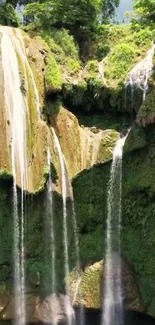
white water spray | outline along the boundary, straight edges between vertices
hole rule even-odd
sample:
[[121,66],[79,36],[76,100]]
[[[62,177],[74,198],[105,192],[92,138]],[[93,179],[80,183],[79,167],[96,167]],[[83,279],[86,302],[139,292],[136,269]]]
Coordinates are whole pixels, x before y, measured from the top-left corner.
[[49,175],[48,188],[47,207],[48,211],[47,211],[50,216],[50,223],[49,227],[50,237],[51,246],[52,260],[51,270],[52,274],[52,293],[55,294],[56,292],[56,265],[55,246],[55,238],[54,229],[53,210],[53,197],[52,199],[53,193],[52,195],[53,190],[52,186],[51,169],[51,157],[49,149],[48,148],[47,156],[47,160],[50,173]]
[[58,151],[60,163],[61,169],[61,174],[62,190],[63,208],[63,226],[64,244],[64,249],[65,267],[65,277],[66,279],[69,273],[69,263],[68,246],[68,242],[67,223],[67,209],[66,205],[67,191],[67,179],[65,163],[64,157],[62,152],[60,144],[54,129],[52,129],[53,134],[56,147]]
[[[12,170],[14,181],[13,190],[14,206],[13,210],[14,224],[14,281],[15,303],[15,313],[16,323],[19,325],[24,325],[26,322],[25,299],[25,277],[24,254],[24,195],[23,191],[27,184],[27,176],[25,171],[27,170],[26,139],[26,128],[27,112],[24,97],[20,88],[21,83],[19,73],[18,62],[15,50],[13,46],[12,39],[9,33],[10,30],[6,27],[1,27],[0,30],[2,34],[1,48],[2,54],[2,61],[4,76],[5,99],[8,117],[10,124],[11,146]],[[16,189],[17,179],[17,170],[19,170],[21,189],[21,219],[19,220],[18,202],[17,187]]]
[[121,269],[121,242],[120,238],[121,232],[121,217],[122,195],[122,161],[123,147],[127,136],[119,139],[114,150],[113,157],[112,165],[110,174],[110,178],[108,187],[107,208],[107,218],[106,241],[106,248],[105,269],[104,278],[105,276],[104,289],[103,313],[102,324],[105,325],[123,325],[123,305],[122,292]]
[[25,79],[27,88],[28,91],[29,89],[29,85],[26,72],[26,69],[27,67],[30,74],[32,82],[32,83],[34,90],[36,105],[37,110],[39,119],[40,117],[40,102],[39,95],[35,80],[33,74],[32,70],[28,61],[25,48],[24,42],[22,36],[22,32],[18,29],[16,29],[16,38],[15,36],[14,41],[15,47],[17,48],[19,55],[20,53],[20,59],[21,57],[24,64],[25,75]]
[[148,80],[150,77],[152,73],[153,65],[153,58],[155,50],[155,45],[153,42],[152,47],[149,51],[148,50],[147,56],[136,65],[131,71],[128,76],[128,79],[126,83],[126,86],[130,85],[132,90],[132,97],[134,89],[133,91],[134,86],[138,87],[139,88],[143,91],[143,101],[145,100],[147,91],[148,89]]
[[[68,242],[67,221],[67,212],[66,201],[67,195],[70,195],[69,187],[70,183],[67,170],[67,165],[65,159],[63,155],[59,141],[54,129],[52,129],[56,146],[58,151],[61,168],[61,177],[62,187],[63,209],[63,223],[64,245],[65,267],[65,278],[66,280],[69,274],[69,263],[68,246]],[[73,192],[72,194],[72,215],[74,235],[75,247],[76,262],[76,266],[78,273],[78,277],[76,289],[76,296],[77,296],[81,280],[80,269],[80,260],[79,247],[79,243],[77,227],[76,215],[74,203]],[[67,298],[66,301],[66,313],[68,316],[68,324],[71,324],[70,313],[70,300],[69,302]],[[81,307],[80,312],[80,325],[84,325],[84,314],[83,307]],[[66,285],[66,292],[68,295],[68,290]],[[75,299],[76,299],[74,295],[73,301]]]

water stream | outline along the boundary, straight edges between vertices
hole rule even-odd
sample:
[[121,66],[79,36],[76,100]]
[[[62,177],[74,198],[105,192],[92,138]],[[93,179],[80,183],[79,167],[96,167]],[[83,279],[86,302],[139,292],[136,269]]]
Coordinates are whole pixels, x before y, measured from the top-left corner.
[[[70,196],[72,201],[72,218],[74,237],[75,250],[76,262],[76,268],[78,272],[78,276],[76,288],[73,299],[72,303],[73,305],[76,300],[77,294],[78,294],[80,289],[79,289],[81,281],[80,262],[79,246],[79,242],[77,224],[75,208],[74,203],[73,193],[70,193],[71,188],[71,184],[70,183],[67,169],[67,165],[61,149],[60,143],[54,129],[52,129],[57,150],[58,150],[59,157],[61,168],[61,179],[62,187],[63,209],[63,223],[64,245],[65,267],[65,277],[66,279],[69,274],[69,261],[68,244],[68,240],[67,219],[67,211],[66,200],[67,196]],[[82,305],[80,308],[80,325],[84,325],[84,311]],[[67,303],[66,308],[66,313],[70,316],[70,301],[66,300]],[[71,320],[68,316],[68,323],[71,324]],[[68,295],[68,290],[66,285],[66,292]]]
[[[17,325],[26,325],[26,312],[25,289],[25,219],[25,190],[29,189],[27,146],[27,135],[29,128],[29,108],[27,98],[21,88],[21,74],[18,57],[24,69],[24,76],[26,91],[29,92],[29,77],[30,75],[36,100],[36,109],[39,117],[39,98],[33,74],[29,64],[27,58],[21,32],[19,30],[15,30],[10,27],[0,27],[0,31],[2,35],[1,45],[2,63],[4,78],[4,93],[6,110],[8,141],[11,150],[11,165],[13,177],[13,210],[14,232],[13,261],[14,259],[14,284],[15,320]],[[20,194],[18,194],[17,187],[17,183],[21,188]]]
[[122,189],[122,160],[123,148],[126,138],[126,137],[119,139],[114,150],[112,164],[110,174],[110,178],[108,187],[107,206],[107,218],[106,241],[106,251],[104,280],[104,293],[103,310],[103,314],[102,325],[123,325],[123,306],[122,291],[121,268],[121,241],[120,237],[121,233],[121,223]]
[[51,275],[52,281],[51,286],[51,290],[53,294],[56,293],[56,257],[55,238],[54,228],[53,209],[53,190],[51,174],[51,157],[50,152],[48,149],[47,156],[49,171],[49,178],[47,186],[48,186],[47,198],[46,207],[48,216],[50,217],[48,231],[50,239],[51,246],[50,247],[52,260],[51,261]]
[[[27,185],[27,176],[26,172],[27,168],[26,143],[26,107],[24,98],[20,88],[21,83],[19,73],[18,61],[12,41],[7,28],[1,26],[0,30],[2,34],[1,48],[2,54],[2,62],[4,75],[5,99],[8,117],[10,123],[11,145],[11,150],[12,170],[14,182],[13,189],[13,199],[14,239],[14,283],[16,324],[23,325],[26,323],[25,298],[25,276],[24,253],[24,189]],[[20,220],[19,218],[17,186],[16,188],[17,180],[17,168],[19,172],[21,187],[21,207]]]
[[52,129],[53,134],[56,147],[58,151],[61,169],[61,178],[62,190],[63,208],[63,226],[64,244],[64,250],[65,268],[65,277],[66,279],[69,273],[69,261],[68,246],[68,242],[67,223],[67,209],[66,205],[67,191],[67,179],[65,162],[64,158],[59,141],[54,129]]
[[148,89],[148,80],[150,77],[152,73],[153,65],[153,58],[155,50],[155,45],[153,42],[152,47],[148,52],[145,58],[138,63],[130,72],[128,76],[128,79],[126,83],[126,86],[130,85],[131,86],[131,90],[132,100],[133,102],[134,88],[135,86],[139,88],[143,91],[143,101],[145,100],[147,91]]

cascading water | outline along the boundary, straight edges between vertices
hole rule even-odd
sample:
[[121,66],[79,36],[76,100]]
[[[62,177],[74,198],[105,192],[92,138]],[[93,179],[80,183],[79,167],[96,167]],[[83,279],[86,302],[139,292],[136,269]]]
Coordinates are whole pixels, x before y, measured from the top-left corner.
[[[14,282],[15,320],[17,325],[22,325],[26,324],[25,280],[25,268],[24,237],[25,229],[24,196],[24,191],[29,188],[28,175],[29,169],[27,153],[27,136],[29,120],[29,109],[27,99],[21,88],[21,78],[18,57],[20,58],[20,62],[24,65],[24,75],[26,83],[26,90],[28,93],[28,79],[27,72],[31,77],[34,94],[36,91],[36,87],[32,72],[27,59],[21,33],[17,32],[18,36],[16,35],[15,30],[9,27],[0,27],[0,33],[2,34],[1,47],[2,62],[4,78],[4,91],[7,122],[8,140],[11,150],[11,163],[13,178],[13,209],[14,231]],[[21,211],[18,207],[19,199],[18,201],[17,184],[20,184],[21,190]],[[36,93],[36,110],[38,108],[38,98]]]
[[122,292],[121,269],[121,242],[120,238],[121,228],[121,217],[122,183],[122,159],[123,147],[127,136],[119,139],[114,150],[113,157],[112,165],[110,174],[110,178],[108,187],[107,208],[107,218],[106,241],[106,247],[105,270],[104,296],[103,305],[103,312],[102,325],[123,325],[123,309]]
[[[61,178],[62,190],[63,208],[63,232],[64,250],[65,269],[65,279],[68,277],[69,273],[69,263],[68,244],[68,240],[67,221],[67,207],[66,203],[67,193],[67,179],[66,170],[65,161],[61,148],[60,144],[54,129],[52,127],[52,130],[56,147],[57,148],[59,157],[61,169]],[[70,312],[70,304],[68,301],[68,299],[66,299],[65,310],[66,308],[66,313],[68,320],[69,325],[70,324],[70,320],[71,321],[69,316]]]
[[50,152],[48,149],[47,156],[48,163],[49,169],[49,177],[48,184],[47,203],[46,205],[47,209],[47,213],[49,216],[50,217],[48,231],[49,231],[51,247],[50,246],[51,251],[52,261],[51,269],[52,287],[51,286],[52,293],[56,293],[56,265],[55,246],[55,236],[54,229],[53,210],[53,197],[52,199],[53,193],[52,195],[53,190],[51,174],[51,157]]
[[[13,189],[14,207],[13,213],[14,215],[14,280],[15,302],[15,315],[17,324],[23,325],[26,323],[25,300],[25,279],[24,256],[24,195],[23,191],[27,184],[27,176],[25,171],[27,170],[26,143],[26,106],[20,87],[21,83],[19,73],[18,63],[16,53],[12,43],[12,41],[5,27],[1,27],[2,37],[1,47],[2,53],[2,62],[4,74],[5,96],[7,110],[11,127],[10,131],[12,138],[11,148],[12,158],[12,170],[14,181]],[[16,171],[19,167],[21,186],[21,219],[19,220],[18,204],[17,187],[16,189],[17,179]]]
[[[66,201],[67,195],[70,195],[70,183],[68,175],[66,162],[62,152],[60,144],[57,136],[54,129],[52,129],[56,146],[58,151],[61,168],[61,177],[62,187],[63,209],[63,222],[64,244],[65,266],[65,276],[66,280],[69,274],[69,261],[68,246],[68,242],[67,221],[67,210]],[[76,298],[79,288],[81,280],[80,271],[80,266],[79,245],[79,241],[78,236],[77,225],[75,209],[74,202],[73,193],[71,194],[72,198],[72,215],[74,235],[75,247],[76,262],[76,266],[78,273],[78,277],[76,291],[72,302],[73,304],[76,299]],[[83,309],[81,306],[80,313],[80,324],[83,325],[84,321],[84,316]],[[70,315],[70,303],[67,299],[66,302],[66,311],[67,315]],[[71,321],[70,317],[68,317],[68,318],[68,322],[70,325]],[[67,286],[66,288],[66,293],[68,293]]]
[[148,88],[148,80],[152,73],[153,65],[153,58],[155,50],[155,45],[153,42],[152,47],[149,51],[148,50],[147,56],[134,67],[130,72],[128,76],[128,79],[126,83],[126,86],[130,85],[131,86],[132,98],[133,96],[134,88],[135,86],[139,88],[143,91],[143,102],[145,99]]
[[24,75],[26,83],[27,90],[28,88],[29,90],[29,85],[27,77],[26,69],[27,67],[30,74],[34,90],[36,105],[38,116],[39,118],[40,116],[40,105],[39,94],[36,85],[35,80],[33,75],[32,70],[28,61],[25,49],[24,41],[23,40],[21,31],[18,29],[16,29],[16,36],[13,40],[15,45],[18,50],[19,55],[20,53],[20,58],[21,58],[24,64]]

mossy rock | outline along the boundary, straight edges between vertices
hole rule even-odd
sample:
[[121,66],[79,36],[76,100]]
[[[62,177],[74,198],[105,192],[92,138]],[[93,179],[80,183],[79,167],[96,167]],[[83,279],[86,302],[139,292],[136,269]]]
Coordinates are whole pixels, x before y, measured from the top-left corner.
[[[71,298],[72,304],[77,305],[81,304],[89,308],[102,308],[103,303],[104,289],[104,263],[105,262],[101,261],[85,267],[84,271],[79,274],[74,270],[70,273],[66,281],[68,288],[68,292]],[[138,290],[134,276],[133,272],[127,261],[122,260],[122,274],[123,288],[124,306],[126,309],[130,309],[138,311],[143,311],[144,309],[141,303]],[[115,272],[115,263],[113,266],[113,272]],[[74,292],[77,292],[77,295],[75,296]],[[75,290],[78,286],[78,291]]]
[[155,123],[155,89],[153,88],[152,90],[147,96],[145,101],[140,108],[139,112],[138,112],[136,120],[137,120],[137,124],[141,126],[145,127],[146,125],[153,124]]
[[[155,175],[155,166],[154,162],[155,154],[155,132],[153,124],[144,128],[133,126],[126,141],[123,158],[122,207],[122,233],[121,237],[122,243],[122,253],[133,267],[139,288],[142,300],[147,311],[151,313],[154,309],[155,281],[154,273],[155,265],[153,256],[154,256],[155,243],[154,238],[155,234],[154,231],[155,227],[154,223],[155,205],[155,187],[154,183]],[[90,170],[84,171],[73,180],[73,185],[75,201],[75,206],[77,214],[77,220],[80,236],[80,242],[81,260],[85,263],[101,259],[104,253],[105,248],[104,244],[107,212],[107,196],[110,167],[110,162],[94,166]]]

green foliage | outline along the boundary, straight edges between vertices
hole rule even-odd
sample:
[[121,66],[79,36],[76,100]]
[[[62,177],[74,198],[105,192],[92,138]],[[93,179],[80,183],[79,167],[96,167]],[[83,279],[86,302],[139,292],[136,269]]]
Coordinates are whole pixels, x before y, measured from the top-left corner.
[[95,30],[97,25],[99,25],[99,15],[105,22],[111,17],[114,12],[115,7],[119,5],[119,0],[101,1],[103,0],[74,0],[74,2],[71,0],[51,0],[47,0],[40,3],[38,2],[28,3],[24,10],[25,22],[31,22],[33,21],[40,24],[43,28],[52,28],[50,27],[62,28],[64,27],[71,31],[71,32],[80,45],[85,39],[85,41],[92,36],[92,34]]
[[135,10],[136,8],[136,12],[139,18],[140,15],[141,22],[147,24],[154,23],[155,15],[155,4],[154,0],[136,0],[134,6]]
[[76,59],[68,58],[66,61],[66,65],[68,73],[72,76],[75,76],[76,73],[79,72],[80,68],[80,64],[79,61],[74,60]]
[[46,87],[47,91],[49,92],[53,90],[60,90],[62,85],[62,76],[61,71],[59,66],[56,62],[55,58],[51,55],[49,55],[48,59],[48,63],[46,69],[45,77]]
[[12,173],[6,169],[2,170],[0,170],[0,179],[8,179],[12,178]]
[[98,73],[98,61],[96,60],[91,60],[90,62],[89,60],[86,66],[87,71],[88,69],[88,72],[93,72]]
[[63,51],[65,55],[65,56],[69,56],[73,58],[74,59],[79,59],[79,49],[77,45],[76,46],[75,41],[73,37],[69,32],[69,31],[63,28],[59,30],[55,29],[52,29],[52,32],[51,30],[49,35],[51,39],[51,36],[55,42]]
[[64,76],[74,76],[79,72],[81,65],[80,66],[79,55],[79,51],[78,47],[75,43],[73,36],[69,34],[69,32],[65,29],[58,30],[54,28],[50,33],[48,30],[41,31],[41,35],[48,45],[49,48],[53,56],[58,64],[61,64],[62,69]]
[[10,26],[17,27],[19,24],[19,18],[15,11],[15,10],[12,5],[13,4],[7,3],[0,3],[0,24]]
[[117,45],[109,56],[108,61],[109,68],[107,69],[106,74],[107,78],[116,79],[120,79],[121,77],[121,80],[125,79],[127,74],[130,70],[134,61],[135,55],[135,51],[134,47],[129,46],[128,44],[123,43],[118,45]]
[[137,46],[141,46],[141,47],[143,46],[144,47],[149,45],[152,40],[152,31],[148,28],[144,28],[146,29],[142,29],[133,35],[136,37],[134,37],[134,41]]

